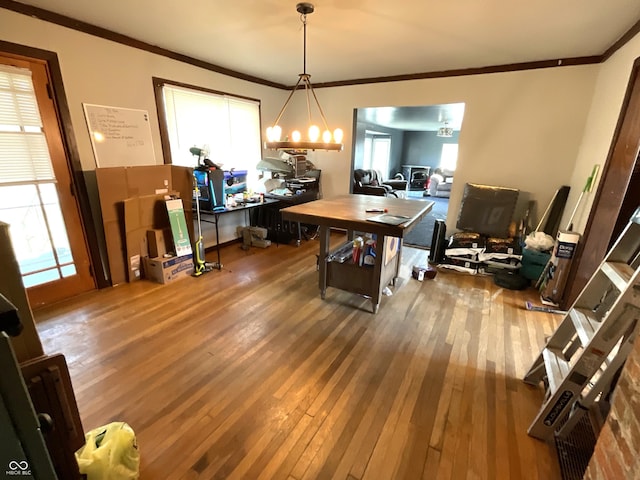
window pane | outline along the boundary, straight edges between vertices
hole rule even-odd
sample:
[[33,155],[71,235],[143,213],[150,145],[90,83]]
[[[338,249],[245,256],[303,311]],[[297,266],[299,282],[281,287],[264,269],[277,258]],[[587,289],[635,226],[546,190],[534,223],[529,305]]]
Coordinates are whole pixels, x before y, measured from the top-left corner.
[[72,276],[76,274],[76,270],[75,265],[71,264],[73,265],[67,265],[60,268],[63,277],[67,277]]
[[372,168],[382,173],[385,180],[388,175],[388,168],[390,152],[390,145],[391,141],[390,138],[386,138],[374,137],[372,148]]
[[60,279],[60,275],[57,269],[52,269],[46,271],[28,275],[23,275],[23,282],[25,287],[27,288]]
[[259,102],[213,93],[166,85],[163,88],[168,133],[173,164],[194,167],[199,159],[189,152],[192,147],[202,148],[209,151],[208,159],[228,170],[232,168],[249,171],[249,183],[261,158]]
[[51,237],[54,247],[58,253],[60,263],[66,263],[72,261],[69,242],[64,221],[60,207],[56,188],[54,184],[39,184],[43,206],[46,216]]
[[[32,286],[60,278],[57,268],[59,264],[72,263],[73,260],[54,184],[36,185],[0,186],[0,220],[10,225],[10,233],[15,254],[21,272],[24,276],[25,286]],[[69,272],[76,269],[70,264]],[[58,257],[57,262],[54,253],[54,248]]]
[[444,170],[454,171],[456,169],[458,152],[458,144],[442,144],[441,161],[441,168]]

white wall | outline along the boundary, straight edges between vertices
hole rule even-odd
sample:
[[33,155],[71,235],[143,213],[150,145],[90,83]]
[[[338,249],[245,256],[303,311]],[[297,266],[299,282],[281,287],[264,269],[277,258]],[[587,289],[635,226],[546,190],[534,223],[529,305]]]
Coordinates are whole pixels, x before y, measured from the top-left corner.
[[[571,181],[573,187],[568,202],[572,211],[566,212],[562,222],[563,226],[568,224],[568,219],[576,205],[580,194],[595,164],[600,165],[600,172],[596,180],[599,185],[603,168],[607,158],[634,62],[640,55],[640,34],[636,36],[602,65],[598,73],[595,91],[588,115],[583,140],[580,147]],[[596,188],[596,183],[591,194],[585,194],[574,219],[574,230],[583,233],[591,209]]]
[[[624,91],[633,53],[640,50],[640,39],[635,39],[633,48],[627,47],[604,65],[565,67],[513,72],[318,89],[316,93],[332,127],[339,126],[346,132],[344,152],[311,152],[308,158],[322,170],[322,186],[325,197],[348,192],[351,179],[353,117],[355,108],[377,106],[407,106],[464,102],[466,106],[460,141],[459,165],[450,202],[448,230],[453,230],[465,182],[513,187],[529,193],[538,203],[538,214],[542,213],[558,187],[568,183],[572,188],[572,196],[581,189],[595,158],[606,155]],[[263,128],[270,123],[286,98],[286,92],[222,75],[5,10],[0,9],[0,39],[56,52],[59,58],[83,170],[93,170],[95,164],[82,110],[82,102],[149,110],[152,120],[152,132],[158,163],[162,163],[160,138],[151,78],[155,76],[260,99],[262,103]],[[283,126],[305,116],[299,100],[294,98]],[[223,235],[223,240],[235,236],[231,226]],[[572,207],[571,198],[566,208]]]
[[[158,77],[262,100],[261,111],[264,118],[274,118],[288,92],[241,80],[199,68],[161,56],[119,44],[6,10],[0,8],[0,40],[51,51],[57,53],[83,171],[95,170],[96,165],[81,104],[86,103],[146,110],[150,113],[152,135],[157,164],[163,164],[162,151],[152,78]],[[225,216],[221,223],[221,242],[236,238],[235,225],[245,221],[242,215],[233,214]],[[213,225],[204,223],[203,228],[207,247],[214,243]],[[100,218],[97,192],[90,192],[93,213],[96,219]]]
[[513,72],[320,89],[318,94],[328,120],[339,125],[347,132],[344,151],[338,154],[329,152],[315,152],[316,163],[322,168],[325,194],[347,193],[351,179],[349,167],[351,158],[353,110],[361,107],[384,106],[409,106],[463,102],[467,105],[459,140],[459,160],[451,196],[447,226],[448,231],[454,230],[464,186],[466,182],[516,188],[530,193],[530,197],[538,202],[538,211],[541,216],[559,186],[571,184],[574,165],[582,139],[585,122],[593,93],[599,65],[588,65]]

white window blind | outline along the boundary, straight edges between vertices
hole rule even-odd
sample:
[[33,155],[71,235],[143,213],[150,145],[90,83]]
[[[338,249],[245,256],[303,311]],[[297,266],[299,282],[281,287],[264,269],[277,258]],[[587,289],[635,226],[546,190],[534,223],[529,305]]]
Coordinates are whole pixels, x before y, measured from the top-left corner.
[[163,92],[167,127],[171,152],[172,163],[176,165],[195,167],[198,159],[190,151],[191,147],[203,148],[209,151],[209,159],[227,170],[233,168],[241,170],[253,170],[261,157],[259,102],[240,98],[169,85],[163,85]]
[[32,81],[30,70],[0,64],[0,184],[13,184],[30,183],[46,181],[55,181],[55,178],[45,136],[42,130],[42,125]]

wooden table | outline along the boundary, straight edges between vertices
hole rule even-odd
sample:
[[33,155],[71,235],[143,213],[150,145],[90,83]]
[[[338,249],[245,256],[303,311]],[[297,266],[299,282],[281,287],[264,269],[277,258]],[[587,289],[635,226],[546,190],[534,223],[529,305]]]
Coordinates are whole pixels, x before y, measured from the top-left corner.
[[[370,297],[372,302],[373,313],[377,312],[384,288],[391,283],[395,284],[395,280],[398,276],[401,259],[402,238],[432,209],[435,202],[363,195],[343,195],[289,207],[281,210],[284,219],[320,226],[319,287],[324,300],[327,285]],[[330,228],[346,229],[348,242],[352,241],[356,232],[376,234],[377,239],[376,254],[374,266],[360,266],[350,261],[342,263],[332,260],[332,253],[329,249]],[[366,212],[367,209],[386,209],[389,214],[407,217],[406,222],[397,225],[373,222],[366,219],[380,214]]]

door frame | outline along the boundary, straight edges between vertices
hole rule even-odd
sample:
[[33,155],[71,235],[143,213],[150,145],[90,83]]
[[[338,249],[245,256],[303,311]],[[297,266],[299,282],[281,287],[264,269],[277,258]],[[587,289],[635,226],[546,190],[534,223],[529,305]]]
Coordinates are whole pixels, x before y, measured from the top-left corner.
[[578,250],[567,279],[568,287],[561,302],[561,307],[566,310],[571,306],[602,261],[607,252],[628,222],[633,212],[638,206],[638,196],[637,192],[640,187],[640,181],[634,173],[640,149],[640,56],[634,62],[610,147],[602,172],[601,180],[595,193],[594,200]]
[[51,81],[51,90],[50,94],[53,100],[61,129],[61,134],[66,158],[68,163],[72,184],[79,208],[80,216],[88,247],[92,272],[97,288],[103,288],[111,285],[107,273],[106,263],[103,259],[99,249],[99,243],[97,235],[86,182],[78,151],[69,108],[65,93],[59,61],[56,53],[38,48],[29,47],[0,40],[0,52],[10,55],[33,58],[46,62]]

